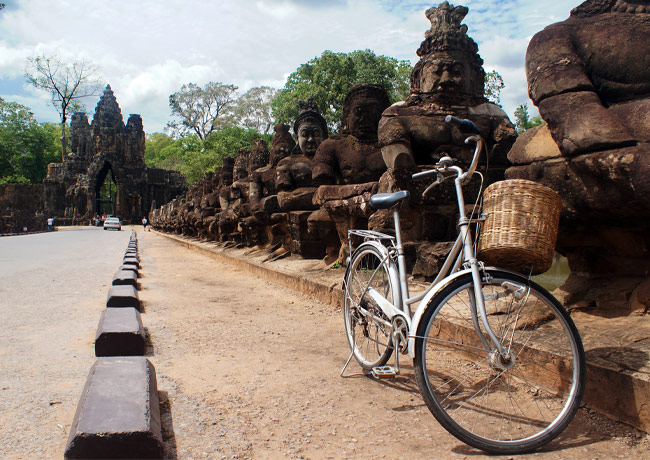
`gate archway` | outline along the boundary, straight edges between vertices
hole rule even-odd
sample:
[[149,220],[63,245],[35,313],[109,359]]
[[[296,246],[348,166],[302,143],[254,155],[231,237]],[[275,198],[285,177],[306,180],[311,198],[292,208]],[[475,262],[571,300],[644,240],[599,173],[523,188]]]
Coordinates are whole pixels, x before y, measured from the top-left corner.
[[95,188],[96,204],[95,208],[98,215],[116,215],[116,204],[117,186],[112,168],[112,166],[106,160],[97,175]]

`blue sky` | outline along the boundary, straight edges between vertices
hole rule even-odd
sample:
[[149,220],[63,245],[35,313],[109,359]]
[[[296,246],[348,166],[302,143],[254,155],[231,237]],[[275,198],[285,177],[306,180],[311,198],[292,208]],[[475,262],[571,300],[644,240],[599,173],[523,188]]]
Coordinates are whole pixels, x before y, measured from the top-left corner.
[[[265,85],[281,88],[289,75],[299,66],[329,49],[338,53],[370,48],[377,54],[417,62],[416,51],[430,24],[424,13],[426,9],[439,3],[412,0],[113,0],[109,2],[94,0],[4,0],[8,7],[0,12],[0,97],[29,106],[38,121],[58,121],[58,114],[50,104],[48,95],[37,91],[26,83],[24,73],[26,59],[37,54],[57,54],[66,62],[85,58],[97,65],[105,82],[110,83],[126,120],[130,113],[141,113],[146,133],[161,132],[169,119],[168,96],[190,81],[202,85],[212,80],[235,85],[243,91],[255,86]],[[581,1],[551,0],[466,0],[453,5],[466,5],[470,10],[465,20],[469,34],[478,44],[486,71],[496,70],[503,76],[506,86],[502,94],[502,105],[511,118],[518,104],[528,103],[524,65],[525,50],[532,35],[552,23],[564,20]],[[92,117],[98,96],[85,101],[87,110]]]

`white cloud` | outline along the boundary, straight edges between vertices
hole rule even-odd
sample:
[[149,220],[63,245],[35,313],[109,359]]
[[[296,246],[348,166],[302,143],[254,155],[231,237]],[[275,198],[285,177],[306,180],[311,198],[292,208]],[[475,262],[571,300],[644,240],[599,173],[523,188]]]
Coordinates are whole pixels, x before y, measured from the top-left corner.
[[[434,3],[417,0],[222,0],[215,2],[195,0],[114,0],[108,3],[83,0],[32,0],[11,5],[0,14],[0,80],[22,76],[26,58],[37,53],[57,53],[65,60],[88,59],[99,66],[104,80],[110,84],[124,113],[141,113],[147,132],[161,131],[169,118],[168,96],[188,82],[200,84],[215,81],[236,85],[243,91],[255,86],[267,85],[279,88],[298,66],[319,55],[326,49],[342,53],[367,48],[378,54],[417,62],[416,50],[430,25],[423,12]],[[506,85],[502,98],[505,110],[512,114],[519,100],[526,95],[523,55],[529,38],[546,25],[566,18],[570,9],[565,0],[547,0],[542,4],[535,0],[467,0],[460,3],[471,8],[466,20],[470,34],[477,42],[487,70],[496,69],[504,78]],[[44,108],[49,102],[37,104],[33,95],[22,94],[23,104],[31,107],[38,119],[48,116]],[[88,112],[94,112],[94,103],[87,103]],[[8,98],[9,93],[0,88],[0,96]]]

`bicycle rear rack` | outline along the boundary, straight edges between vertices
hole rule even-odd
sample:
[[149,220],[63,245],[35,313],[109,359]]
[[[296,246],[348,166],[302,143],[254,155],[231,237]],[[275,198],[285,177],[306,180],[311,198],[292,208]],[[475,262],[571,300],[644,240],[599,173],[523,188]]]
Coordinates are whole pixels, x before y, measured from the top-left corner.
[[351,255],[353,252],[353,237],[357,237],[361,238],[363,242],[368,241],[376,241],[381,242],[385,240],[389,242],[389,244],[381,243],[385,246],[390,247],[395,247],[396,243],[395,237],[387,234],[370,230],[364,230],[354,229],[352,230],[348,230],[348,236],[349,254]]

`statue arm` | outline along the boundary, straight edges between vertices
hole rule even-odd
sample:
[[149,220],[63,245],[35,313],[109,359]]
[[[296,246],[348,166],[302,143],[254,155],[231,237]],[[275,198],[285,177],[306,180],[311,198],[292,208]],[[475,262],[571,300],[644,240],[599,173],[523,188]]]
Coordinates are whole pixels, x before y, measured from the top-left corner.
[[402,123],[398,117],[383,115],[380,121],[378,129],[378,138],[381,149],[382,156],[386,165],[389,170],[400,169],[406,169],[408,170],[415,169],[415,161],[407,129]]
[[262,185],[259,180],[252,180],[249,185],[249,201],[251,205],[251,208],[255,210],[259,208],[260,201],[262,197]]
[[313,181],[316,186],[325,185],[331,185],[335,183],[336,171],[338,164],[336,157],[335,150],[330,139],[321,142],[316,152],[313,160],[312,177]]
[[633,137],[620,118],[603,104],[592,82],[580,56],[576,51],[572,42],[571,28],[564,25],[556,25],[548,27],[534,36],[529,45],[526,57],[526,67],[530,97],[538,107],[542,118],[547,122],[554,139],[564,154],[572,156],[591,151],[634,144]]

